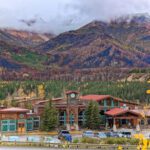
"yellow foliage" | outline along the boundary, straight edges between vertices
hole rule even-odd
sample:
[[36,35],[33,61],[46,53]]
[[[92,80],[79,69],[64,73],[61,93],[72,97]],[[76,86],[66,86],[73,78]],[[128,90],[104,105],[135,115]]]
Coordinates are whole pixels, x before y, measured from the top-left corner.
[[122,146],[118,146],[118,150],[122,150],[123,149]]
[[144,135],[142,134],[134,134],[134,138],[142,140],[144,139]]
[[149,94],[150,94],[150,90],[147,90],[146,93]]
[[41,84],[42,85],[38,85],[38,96],[43,98],[44,96],[45,98],[45,90],[43,85]]
[[143,139],[143,145],[142,150],[147,150],[148,140],[147,139]]

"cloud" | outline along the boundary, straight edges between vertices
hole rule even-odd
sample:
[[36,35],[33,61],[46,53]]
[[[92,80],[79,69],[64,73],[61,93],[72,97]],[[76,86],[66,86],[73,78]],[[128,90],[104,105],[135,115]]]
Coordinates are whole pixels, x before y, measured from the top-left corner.
[[[150,13],[150,0],[54,0],[4,0],[0,0],[0,23],[1,21],[0,27],[4,27],[13,28],[43,32],[52,32],[57,34],[66,31],[76,29],[85,24],[93,20],[100,20],[107,21],[113,18],[123,15],[133,14],[138,13]],[[34,19],[34,24],[33,22]]]

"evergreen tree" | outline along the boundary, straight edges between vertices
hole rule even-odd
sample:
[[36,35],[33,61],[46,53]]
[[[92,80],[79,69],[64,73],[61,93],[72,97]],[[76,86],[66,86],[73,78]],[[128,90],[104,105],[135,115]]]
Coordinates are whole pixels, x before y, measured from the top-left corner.
[[95,102],[93,105],[93,110],[92,108],[93,113],[92,111],[93,119],[93,129],[99,129],[100,125],[100,119],[99,108],[98,103]]
[[8,107],[8,101],[4,100],[3,105],[4,107]]
[[14,107],[18,107],[18,104],[16,100],[11,100],[11,106]]
[[31,102],[25,102],[25,108],[28,109],[32,110],[33,108],[33,106]]
[[53,106],[51,101],[47,104],[46,105],[42,116],[42,120],[41,129],[44,131],[50,131],[56,128],[58,124],[58,113],[55,107]]
[[89,102],[88,106],[85,112],[85,127],[89,128],[90,129],[99,129],[100,121],[99,111],[98,104],[96,102],[90,101],[92,102]]

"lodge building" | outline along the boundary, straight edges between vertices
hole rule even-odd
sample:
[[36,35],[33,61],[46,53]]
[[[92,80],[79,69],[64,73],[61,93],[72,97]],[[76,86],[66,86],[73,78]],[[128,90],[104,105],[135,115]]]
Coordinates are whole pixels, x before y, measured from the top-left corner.
[[[116,108],[125,109],[133,109],[131,110],[137,109],[142,106],[139,105],[139,104],[127,101],[124,101],[119,98],[116,98],[112,96],[108,95],[90,95],[80,96],[79,92],[75,91],[66,91],[63,98],[57,98],[52,100],[52,102],[55,106],[56,108],[59,112],[59,121],[60,125],[65,126],[66,126],[68,130],[77,130],[83,127],[85,119],[84,114],[89,101],[93,101],[98,102],[99,106],[99,110],[100,112],[101,118],[105,124],[109,125],[110,127],[118,123],[113,121],[113,116],[109,116],[106,112],[111,110],[112,109]],[[42,113],[44,109],[46,101],[40,101],[34,104],[34,112],[38,114],[40,116]],[[140,119],[140,115],[141,114],[137,113],[137,117],[133,118],[133,122],[138,125],[140,123],[136,120],[139,119]],[[123,119],[122,117],[122,124],[127,123],[128,118],[124,117]],[[132,117],[133,113],[131,112],[130,111],[129,116],[131,115]],[[124,111],[121,112],[124,113]],[[112,119],[109,118],[112,117]]]
[[[90,101],[94,101],[98,103],[99,107],[100,119],[104,122],[105,128],[113,128],[115,131],[117,128],[124,127],[133,128],[139,130],[140,128],[140,123],[143,118],[142,113],[144,113],[138,110],[143,110],[143,106],[139,104],[127,101],[123,101],[122,99],[118,98],[108,95],[86,95],[82,96],[78,91],[66,91],[68,92],[64,92],[63,97],[57,98],[53,98],[51,103],[55,106],[59,113],[59,124],[60,126],[64,126],[69,130],[78,130],[82,128],[84,124],[85,120],[85,111],[89,102]],[[19,101],[18,104],[19,106],[15,108],[0,108],[0,128],[1,132],[20,132],[18,133],[38,130],[40,127],[40,119],[42,116],[45,106],[49,101],[50,100],[44,100],[36,99],[38,100],[33,99],[33,100],[25,101],[27,100]],[[25,103],[27,102],[32,104],[33,108],[33,110],[25,109]]]

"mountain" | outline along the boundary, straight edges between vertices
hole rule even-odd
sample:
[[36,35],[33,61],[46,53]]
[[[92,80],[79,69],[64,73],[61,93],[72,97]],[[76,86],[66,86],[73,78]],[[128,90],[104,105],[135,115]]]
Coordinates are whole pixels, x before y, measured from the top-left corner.
[[[24,73],[26,74],[30,74],[30,78],[37,79],[50,79],[81,80],[96,80],[94,79],[103,80],[113,80],[125,78],[125,76],[136,69],[150,68],[150,17],[147,15],[137,15],[133,16],[121,17],[111,21],[110,22],[94,21],[78,29],[73,31],[69,31],[56,36],[49,34],[43,34],[24,31],[9,29],[0,29],[0,67],[4,68],[5,72],[3,76],[4,79],[17,79],[22,78]],[[12,77],[12,75],[9,70],[11,70],[17,74]],[[1,76],[1,68],[0,70],[0,78]]]
[[38,33],[26,31],[21,30],[9,29],[1,29],[0,32],[0,40],[6,41],[15,45],[27,47],[33,47],[38,45],[49,40],[53,37],[54,37],[54,35],[45,33],[46,34],[42,33]]
[[60,68],[62,67],[74,69],[96,68],[109,67],[150,67],[150,23],[148,17],[139,16],[135,16],[131,19],[125,18],[119,18],[108,23],[103,22],[99,21],[94,21],[84,26],[77,30],[63,33],[40,45],[35,49],[43,53],[47,53],[51,56],[47,64],[49,66],[56,66]]
[[47,56],[39,54],[37,53],[39,52],[34,52],[32,48],[36,46],[41,43],[45,42],[46,41],[52,37],[51,34],[45,34],[35,33],[24,31],[15,30],[9,29],[1,29],[0,32],[0,67],[10,70],[20,71],[20,72],[25,69],[26,70],[38,69],[39,71],[42,67],[44,70],[44,66],[43,65],[47,58]]

